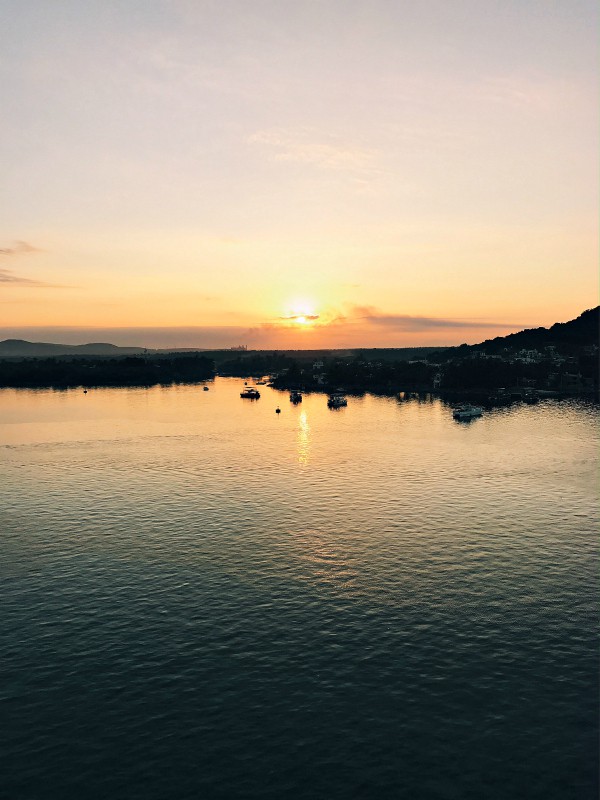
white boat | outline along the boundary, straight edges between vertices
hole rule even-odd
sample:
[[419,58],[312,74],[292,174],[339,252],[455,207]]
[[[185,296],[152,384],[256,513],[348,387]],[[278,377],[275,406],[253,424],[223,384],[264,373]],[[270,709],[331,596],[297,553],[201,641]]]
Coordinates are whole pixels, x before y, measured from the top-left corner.
[[457,420],[466,420],[482,416],[484,410],[480,407],[474,406],[468,404],[466,405],[460,406],[454,409],[453,414],[453,418]]
[[240,395],[241,398],[252,399],[260,399],[260,392],[253,387],[248,387],[241,392]]
[[343,393],[337,392],[330,395],[328,399],[327,404],[329,408],[338,408],[347,406],[347,400]]

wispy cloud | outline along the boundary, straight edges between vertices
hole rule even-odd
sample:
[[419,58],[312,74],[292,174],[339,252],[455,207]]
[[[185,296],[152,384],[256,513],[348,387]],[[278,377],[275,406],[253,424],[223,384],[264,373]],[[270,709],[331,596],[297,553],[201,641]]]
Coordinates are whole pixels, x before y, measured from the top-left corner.
[[264,146],[271,152],[273,160],[282,162],[286,161],[311,164],[326,170],[360,172],[377,172],[376,161],[378,151],[348,143],[340,137],[330,134],[325,134],[310,128],[288,129],[277,128],[255,132],[249,139],[250,143]]
[[292,322],[303,321],[316,321],[321,317],[317,314],[294,314],[292,315],[279,317],[278,319],[282,321]]
[[504,322],[496,322],[447,318],[384,313],[372,306],[354,306],[349,316],[358,321],[369,324],[405,332],[415,332],[434,329],[471,329],[475,328],[502,329],[509,327],[517,327],[510,323]]
[[41,252],[40,249],[24,241],[16,241],[12,247],[6,247],[0,248],[0,256],[16,256],[30,253]]
[[46,284],[41,282],[16,275],[11,270],[5,269],[0,269],[0,283],[4,284],[30,286],[42,286]]
[[0,268],[0,284],[11,286],[20,286],[34,288],[34,287],[55,288],[74,288],[68,286],[50,283],[34,279],[24,277],[16,274],[11,270]]
[[444,317],[433,317],[417,316],[410,314],[389,314],[381,311],[373,306],[354,306],[346,313],[340,313],[331,320],[332,325],[362,324],[405,333],[418,333],[424,331],[440,330],[481,329],[505,329],[520,326],[509,322],[491,322],[479,320],[455,319]]
[[[18,286],[32,288],[38,287],[51,288],[72,288],[35,279],[24,277],[15,273],[13,269],[0,268],[0,285],[11,286]],[[0,257],[11,258],[39,252],[44,252],[39,248],[34,246],[24,241],[17,241],[10,247],[4,247],[0,248]]]
[[520,74],[504,74],[499,76],[483,78],[480,82],[478,88],[478,93],[482,100],[486,100],[521,110],[529,109],[533,111],[545,113],[564,105],[567,101],[571,104],[576,101],[581,94],[581,89],[575,84],[562,77],[558,80],[547,77],[543,80],[535,76]]

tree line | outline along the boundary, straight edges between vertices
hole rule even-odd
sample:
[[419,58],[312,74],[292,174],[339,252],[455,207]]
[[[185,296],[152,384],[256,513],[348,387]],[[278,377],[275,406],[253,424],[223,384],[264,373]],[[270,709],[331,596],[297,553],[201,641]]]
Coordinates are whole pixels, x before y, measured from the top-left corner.
[[168,356],[138,356],[95,358],[50,358],[0,359],[0,387],[44,387],[65,388],[78,386],[87,387],[114,386],[150,386],[159,384],[188,383],[200,382],[213,377],[215,373],[214,360],[194,353]]

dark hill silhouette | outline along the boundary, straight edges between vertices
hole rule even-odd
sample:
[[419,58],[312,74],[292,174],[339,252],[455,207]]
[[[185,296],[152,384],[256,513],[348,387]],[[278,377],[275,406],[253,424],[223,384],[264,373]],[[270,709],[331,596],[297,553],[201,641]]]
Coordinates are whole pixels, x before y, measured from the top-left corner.
[[0,342],[0,357],[24,357],[73,356],[79,355],[86,356],[114,356],[144,353],[144,348],[132,347],[121,347],[108,343],[90,343],[79,345],[69,345],[28,341],[15,339],[9,339]]
[[459,356],[464,355],[471,351],[478,351],[494,354],[500,353],[507,349],[513,351],[527,349],[531,350],[535,349],[540,350],[546,347],[553,346],[560,351],[600,344],[600,306],[584,311],[578,318],[564,323],[555,323],[549,328],[543,327],[525,330],[505,336],[487,340],[481,343],[473,345],[464,344],[457,347],[449,348],[430,357],[434,361],[437,355],[444,360],[450,360]]

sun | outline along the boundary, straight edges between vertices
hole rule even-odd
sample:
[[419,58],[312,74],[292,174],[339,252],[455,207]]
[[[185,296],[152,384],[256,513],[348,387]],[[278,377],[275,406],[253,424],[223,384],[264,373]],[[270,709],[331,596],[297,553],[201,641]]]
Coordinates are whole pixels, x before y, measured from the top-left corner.
[[319,315],[316,311],[312,302],[295,300],[288,305],[287,313],[281,319],[291,325],[301,328],[308,329],[315,326],[319,319]]

